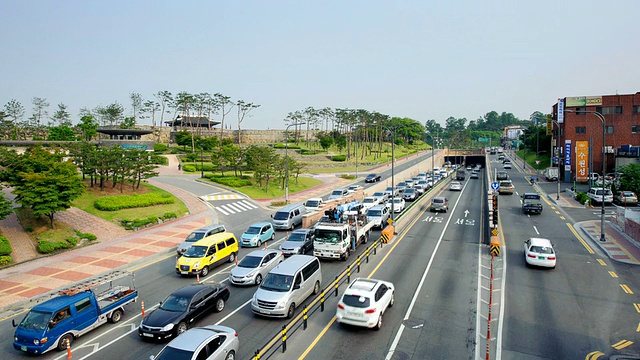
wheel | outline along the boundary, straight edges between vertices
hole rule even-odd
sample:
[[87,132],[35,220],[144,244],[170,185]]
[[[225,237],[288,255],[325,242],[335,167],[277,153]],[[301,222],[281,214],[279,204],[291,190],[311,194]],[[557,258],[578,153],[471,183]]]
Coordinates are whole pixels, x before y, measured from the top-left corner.
[[111,316],[108,320],[112,323],[116,323],[120,321],[122,317],[123,313],[122,310],[118,309],[112,312]]
[[313,295],[314,295],[318,294],[320,290],[320,285],[319,281],[316,281],[315,286],[314,284]]
[[201,274],[203,277],[208,275],[209,271],[209,270],[208,266],[206,266],[202,268],[201,273]]
[[262,243],[262,241],[260,240],[258,240],[257,245],[257,247],[261,247]]
[[225,358],[225,360],[235,360],[235,352],[232,350],[228,352]]
[[66,350],[67,346],[67,342],[68,343],[70,347],[73,342],[74,338],[72,334],[65,334],[60,338],[58,343],[58,347],[57,347],[59,351],[63,351]]
[[295,312],[295,305],[293,302],[289,307],[287,313],[287,318],[290,319],[294,316]]
[[177,336],[187,331],[188,327],[186,323],[185,322],[181,322],[177,325],[176,330],[176,336]]
[[262,276],[261,274],[257,274],[255,280],[255,285],[260,285],[262,281]]
[[222,297],[218,299],[217,299],[215,303],[215,312],[221,312],[225,307],[225,301]]
[[274,232],[271,236],[270,240],[271,239],[272,242],[275,238],[275,234]]
[[382,325],[382,313],[381,313],[378,318],[377,324],[375,325],[374,330],[378,331],[378,329],[379,331]]
[[395,302],[395,295],[393,292],[391,298],[389,305],[389,307],[393,307],[393,306]]
[[234,262],[237,255],[237,253],[231,253],[231,255],[229,257],[229,262],[233,263]]

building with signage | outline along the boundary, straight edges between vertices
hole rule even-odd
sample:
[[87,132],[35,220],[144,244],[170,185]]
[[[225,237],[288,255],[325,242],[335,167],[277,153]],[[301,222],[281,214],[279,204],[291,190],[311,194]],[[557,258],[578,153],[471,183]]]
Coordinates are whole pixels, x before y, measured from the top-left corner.
[[148,151],[154,151],[154,141],[142,140],[143,135],[151,134],[153,130],[133,129],[124,129],[113,127],[99,127],[97,130],[98,133],[108,135],[109,139],[99,139],[97,145],[109,147],[118,145],[123,148],[133,148]]
[[[561,161],[560,177],[564,182],[579,181],[587,181],[589,173],[601,173],[603,161],[603,145],[605,152],[605,173],[613,173],[616,168],[616,154],[627,159],[636,159],[626,161],[626,163],[634,162],[640,164],[637,150],[640,145],[640,92],[633,94],[569,97],[558,99],[557,103],[553,105],[553,129],[554,149],[558,149]],[[603,143],[603,124],[605,138]],[[601,119],[600,114],[604,119],[604,125]]]

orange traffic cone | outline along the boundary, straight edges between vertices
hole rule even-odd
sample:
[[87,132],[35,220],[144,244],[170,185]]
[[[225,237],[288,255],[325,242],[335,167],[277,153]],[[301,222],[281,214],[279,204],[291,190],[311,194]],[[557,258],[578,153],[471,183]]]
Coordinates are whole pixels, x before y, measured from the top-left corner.
[[144,300],[141,300],[142,317],[143,319],[145,316],[145,311]]
[[66,339],[67,357],[69,359],[73,358],[72,357],[70,345],[70,339]]
[[267,241],[265,241],[264,244],[264,249],[266,250],[268,248],[267,243]]
[[235,260],[235,265],[238,265],[238,258],[236,255]]
[[200,283],[199,272],[196,276],[196,280],[199,285]]

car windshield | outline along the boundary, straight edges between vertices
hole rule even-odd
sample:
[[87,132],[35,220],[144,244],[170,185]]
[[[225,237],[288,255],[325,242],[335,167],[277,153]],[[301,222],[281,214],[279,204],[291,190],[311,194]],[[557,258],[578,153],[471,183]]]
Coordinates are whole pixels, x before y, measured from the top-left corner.
[[287,220],[289,216],[289,214],[288,212],[280,211],[278,212],[276,212],[275,216],[274,214],[274,219],[277,220]]
[[376,217],[381,216],[381,210],[375,209],[377,210],[370,210],[367,212],[367,216]]
[[540,198],[540,196],[536,194],[525,194],[524,197],[524,199],[530,199],[539,200]]
[[189,258],[197,258],[204,257],[208,248],[205,246],[198,246],[194,245],[194,246],[189,247],[186,251],[183,256]]
[[306,207],[318,207],[319,205],[319,201],[315,200],[308,200],[305,204]]
[[341,239],[341,231],[339,230],[320,229],[316,229],[315,232],[315,240],[316,242],[325,243],[334,243],[332,244],[338,243]]
[[189,304],[189,298],[182,296],[177,296],[172,294],[167,297],[161,304],[160,309],[173,312],[185,312]]
[[433,199],[433,203],[442,203],[444,202],[443,199],[435,198]]
[[204,238],[205,232],[193,232],[184,240],[187,242],[194,242]]
[[355,294],[345,294],[342,299],[342,302],[346,305],[351,307],[364,308],[369,307],[370,305],[370,298]]
[[633,197],[634,195],[634,193],[632,192],[623,192],[622,195],[626,197]]
[[393,202],[396,203],[401,203],[403,200],[400,198],[394,198]]
[[333,196],[342,196],[343,192],[342,190],[335,190],[330,194]]
[[262,260],[262,257],[256,256],[246,256],[239,262],[238,267],[247,268],[257,268],[260,264]]
[[554,253],[553,248],[545,246],[531,246],[530,248],[530,252],[532,252],[542,254],[552,254]]
[[289,291],[293,282],[293,276],[269,273],[264,280],[260,286],[261,289],[272,291],[281,292],[285,292]]
[[259,234],[261,230],[261,227],[252,226],[250,227],[249,227],[245,233],[248,234]]
[[189,360],[193,358],[193,351],[191,351],[175,348],[170,346],[166,346],[153,360]]
[[513,184],[510,182],[500,182],[500,186],[503,187],[509,187]]
[[287,241],[298,242],[303,242],[305,239],[305,235],[306,234],[293,232],[290,235],[287,239]]
[[376,192],[372,195],[375,197],[378,197],[379,198],[384,196],[384,193],[382,192]]
[[411,194],[415,192],[415,189],[413,188],[412,188],[405,190],[405,192],[403,193],[407,194]]
[[370,179],[377,177],[376,176],[375,174],[374,174],[370,174],[366,177]]
[[53,317],[53,313],[49,312],[45,312],[32,310],[25,317],[21,322],[20,326],[27,329],[43,330],[47,328],[49,320]]
[[368,204],[373,203],[376,201],[372,198],[366,198],[363,200],[363,204]]

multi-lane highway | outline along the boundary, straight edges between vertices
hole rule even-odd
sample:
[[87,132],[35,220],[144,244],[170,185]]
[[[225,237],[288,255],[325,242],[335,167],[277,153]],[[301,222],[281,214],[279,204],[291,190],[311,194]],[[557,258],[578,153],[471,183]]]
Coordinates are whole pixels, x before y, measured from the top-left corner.
[[[461,192],[453,192],[443,185],[442,193],[450,202],[448,213],[432,213],[428,211],[428,201],[421,202],[401,218],[394,241],[378,250],[369,263],[363,263],[360,272],[351,276],[378,278],[393,282],[396,287],[395,305],[385,313],[382,329],[378,331],[338,325],[334,319],[337,297],[327,297],[324,312],[315,312],[309,317],[308,328],[288,335],[287,353],[275,353],[273,359],[485,359],[484,335],[487,329],[487,247],[482,244],[484,229],[482,207],[490,177],[484,169],[479,179],[467,178]],[[503,239],[502,256],[496,262],[495,311],[492,323],[490,358],[520,359],[597,359],[596,355],[632,354],[640,348],[634,343],[639,321],[634,290],[640,293],[640,283],[634,275],[634,267],[609,260],[592,244],[573,229],[573,222],[595,218],[589,209],[564,210],[545,200],[543,214],[523,216],[519,194],[536,190],[527,181],[525,175],[514,169],[508,171],[516,189],[515,195],[500,195],[500,232]],[[139,305],[134,305],[120,324],[113,326],[107,325],[79,339],[74,345],[73,356],[77,359],[145,359],[159,350],[163,345],[138,339],[136,328],[140,321]],[[196,325],[220,323],[238,330],[240,340],[239,359],[247,359],[279,332],[288,321],[255,317],[248,305],[256,287],[231,287],[231,296],[224,311],[208,316]],[[168,256],[135,268],[136,284],[149,312],[169,293],[195,279],[176,277],[174,270],[175,257]],[[522,242],[530,237],[545,237],[552,240],[558,254],[558,265],[554,270],[525,267]],[[244,211],[222,213],[216,210],[214,222],[221,222],[238,235],[251,223],[269,219],[270,209],[235,205]],[[188,180],[168,177],[160,179],[198,195],[212,194],[212,187]],[[13,330],[5,320],[0,343],[5,359],[15,359],[23,357],[10,346]],[[340,261],[322,261],[323,287],[329,285],[347,264]],[[225,281],[232,264],[217,267],[204,281]],[[419,161],[430,165],[428,157],[396,166],[396,172]],[[236,203],[239,199],[215,199],[215,207]],[[48,359],[66,358],[66,354],[54,352],[42,357]],[[502,168],[496,157],[490,156],[489,168]],[[281,231],[270,247],[277,247],[284,235]],[[240,257],[252,250],[242,248]],[[383,178],[390,176],[390,171],[384,171]],[[632,341],[623,347],[621,340]]]

